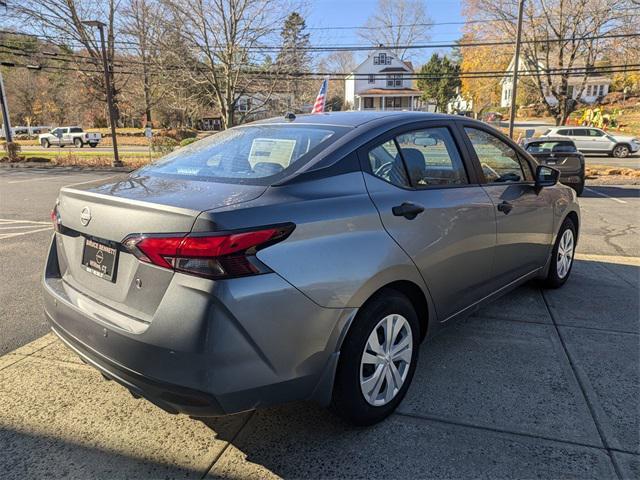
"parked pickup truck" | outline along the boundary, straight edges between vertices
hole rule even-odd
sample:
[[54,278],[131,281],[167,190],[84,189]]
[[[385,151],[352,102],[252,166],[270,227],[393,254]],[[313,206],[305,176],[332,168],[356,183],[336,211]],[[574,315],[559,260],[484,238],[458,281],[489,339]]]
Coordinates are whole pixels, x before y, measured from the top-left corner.
[[43,148],[48,148],[53,145],[63,147],[67,145],[74,145],[80,148],[87,144],[94,149],[97,146],[101,139],[101,134],[84,132],[82,128],[78,127],[56,127],[48,133],[39,135],[38,139]]

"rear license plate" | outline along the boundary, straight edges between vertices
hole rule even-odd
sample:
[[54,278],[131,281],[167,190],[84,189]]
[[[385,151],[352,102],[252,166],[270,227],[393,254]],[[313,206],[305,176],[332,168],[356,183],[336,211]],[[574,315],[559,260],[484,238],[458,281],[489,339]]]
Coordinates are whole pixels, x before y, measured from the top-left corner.
[[83,253],[82,264],[87,271],[99,277],[112,282],[115,282],[115,272],[117,263],[118,251],[114,243],[106,241],[99,241],[92,238],[85,238]]

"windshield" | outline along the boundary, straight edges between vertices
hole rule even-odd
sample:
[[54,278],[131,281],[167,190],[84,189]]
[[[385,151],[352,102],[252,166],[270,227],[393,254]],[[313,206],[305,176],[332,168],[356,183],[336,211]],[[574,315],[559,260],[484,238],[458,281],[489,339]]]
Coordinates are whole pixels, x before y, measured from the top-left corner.
[[266,184],[301,166],[318,152],[341,136],[347,129],[332,126],[286,125],[256,125],[234,128],[211,136],[175,151],[141,170],[142,173],[161,174],[200,180],[220,180],[243,183]]
[[576,147],[572,142],[560,141],[546,141],[544,142],[534,142],[530,143],[526,146],[526,150],[531,153],[565,153],[576,152]]

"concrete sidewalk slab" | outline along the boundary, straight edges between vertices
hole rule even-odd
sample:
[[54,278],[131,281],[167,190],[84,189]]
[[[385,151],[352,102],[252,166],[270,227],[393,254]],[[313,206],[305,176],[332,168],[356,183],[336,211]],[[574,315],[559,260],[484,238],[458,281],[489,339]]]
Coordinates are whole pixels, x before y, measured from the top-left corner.
[[607,332],[568,327],[559,327],[573,363],[586,394],[593,408],[596,419],[602,431],[608,447],[629,452],[640,453],[640,421],[639,417],[640,385],[640,339],[637,335]]
[[552,320],[540,290],[535,284],[531,283],[522,286],[479,310],[473,317],[494,318],[516,320],[540,323],[553,324]]
[[[640,297],[638,293],[638,286],[634,287],[625,282],[619,281],[615,284],[608,283],[606,275],[596,277],[594,273],[590,274],[582,270],[581,274],[571,278],[561,289],[544,291],[544,295],[546,299],[558,325],[583,327],[634,333],[640,333]],[[580,262],[576,262],[575,268],[580,272]]]
[[205,474],[228,443],[216,437],[219,433],[230,438],[244,425],[245,416],[226,417],[217,423],[220,432],[215,432],[203,424],[184,416],[169,415],[147,402],[133,399],[125,389],[112,382],[104,381],[98,372],[87,366],[63,360],[35,357],[38,350],[0,371],[0,464],[8,466],[2,475],[4,479],[43,478],[66,476],[72,478],[144,478],[155,477],[182,478],[198,478]]
[[621,474],[622,480],[637,480],[640,476],[640,456],[617,452],[613,452],[612,455],[615,462]]
[[571,445],[425,420],[394,415],[382,423],[369,428],[349,428],[325,411],[302,404],[257,412],[247,426],[225,451],[210,473],[215,478],[263,479],[280,477],[289,478],[433,478],[440,479],[471,478],[537,478],[616,479],[616,473],[606,452],[590,447]]
[[418,368],[407,396],[399,408],[399,412],[495,429],[581,443],[596,446],[602,446],[599,434],[561,344],[554,326],[492,319],[475,318],[453,327],[421,350]]

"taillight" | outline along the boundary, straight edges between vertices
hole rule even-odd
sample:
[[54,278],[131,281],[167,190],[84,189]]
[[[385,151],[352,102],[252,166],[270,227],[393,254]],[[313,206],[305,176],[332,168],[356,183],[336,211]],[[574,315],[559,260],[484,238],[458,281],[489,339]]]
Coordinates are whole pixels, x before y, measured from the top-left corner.
[[217,279],[253,275],[270,272],[270,269],[256,258],[257,251],[285,239],[294,229],[294,224],[286,224],[245,231],[218,233],[174,234],[152,234],[130,235],[123,242],[123,246],[137,257],[141,261],[177,271]]
[[60,224],[61,222],[57,207],[57,206],[58,205],[54,206],[50,214],[50,217],[55,231],[58,232],[60,231]]

